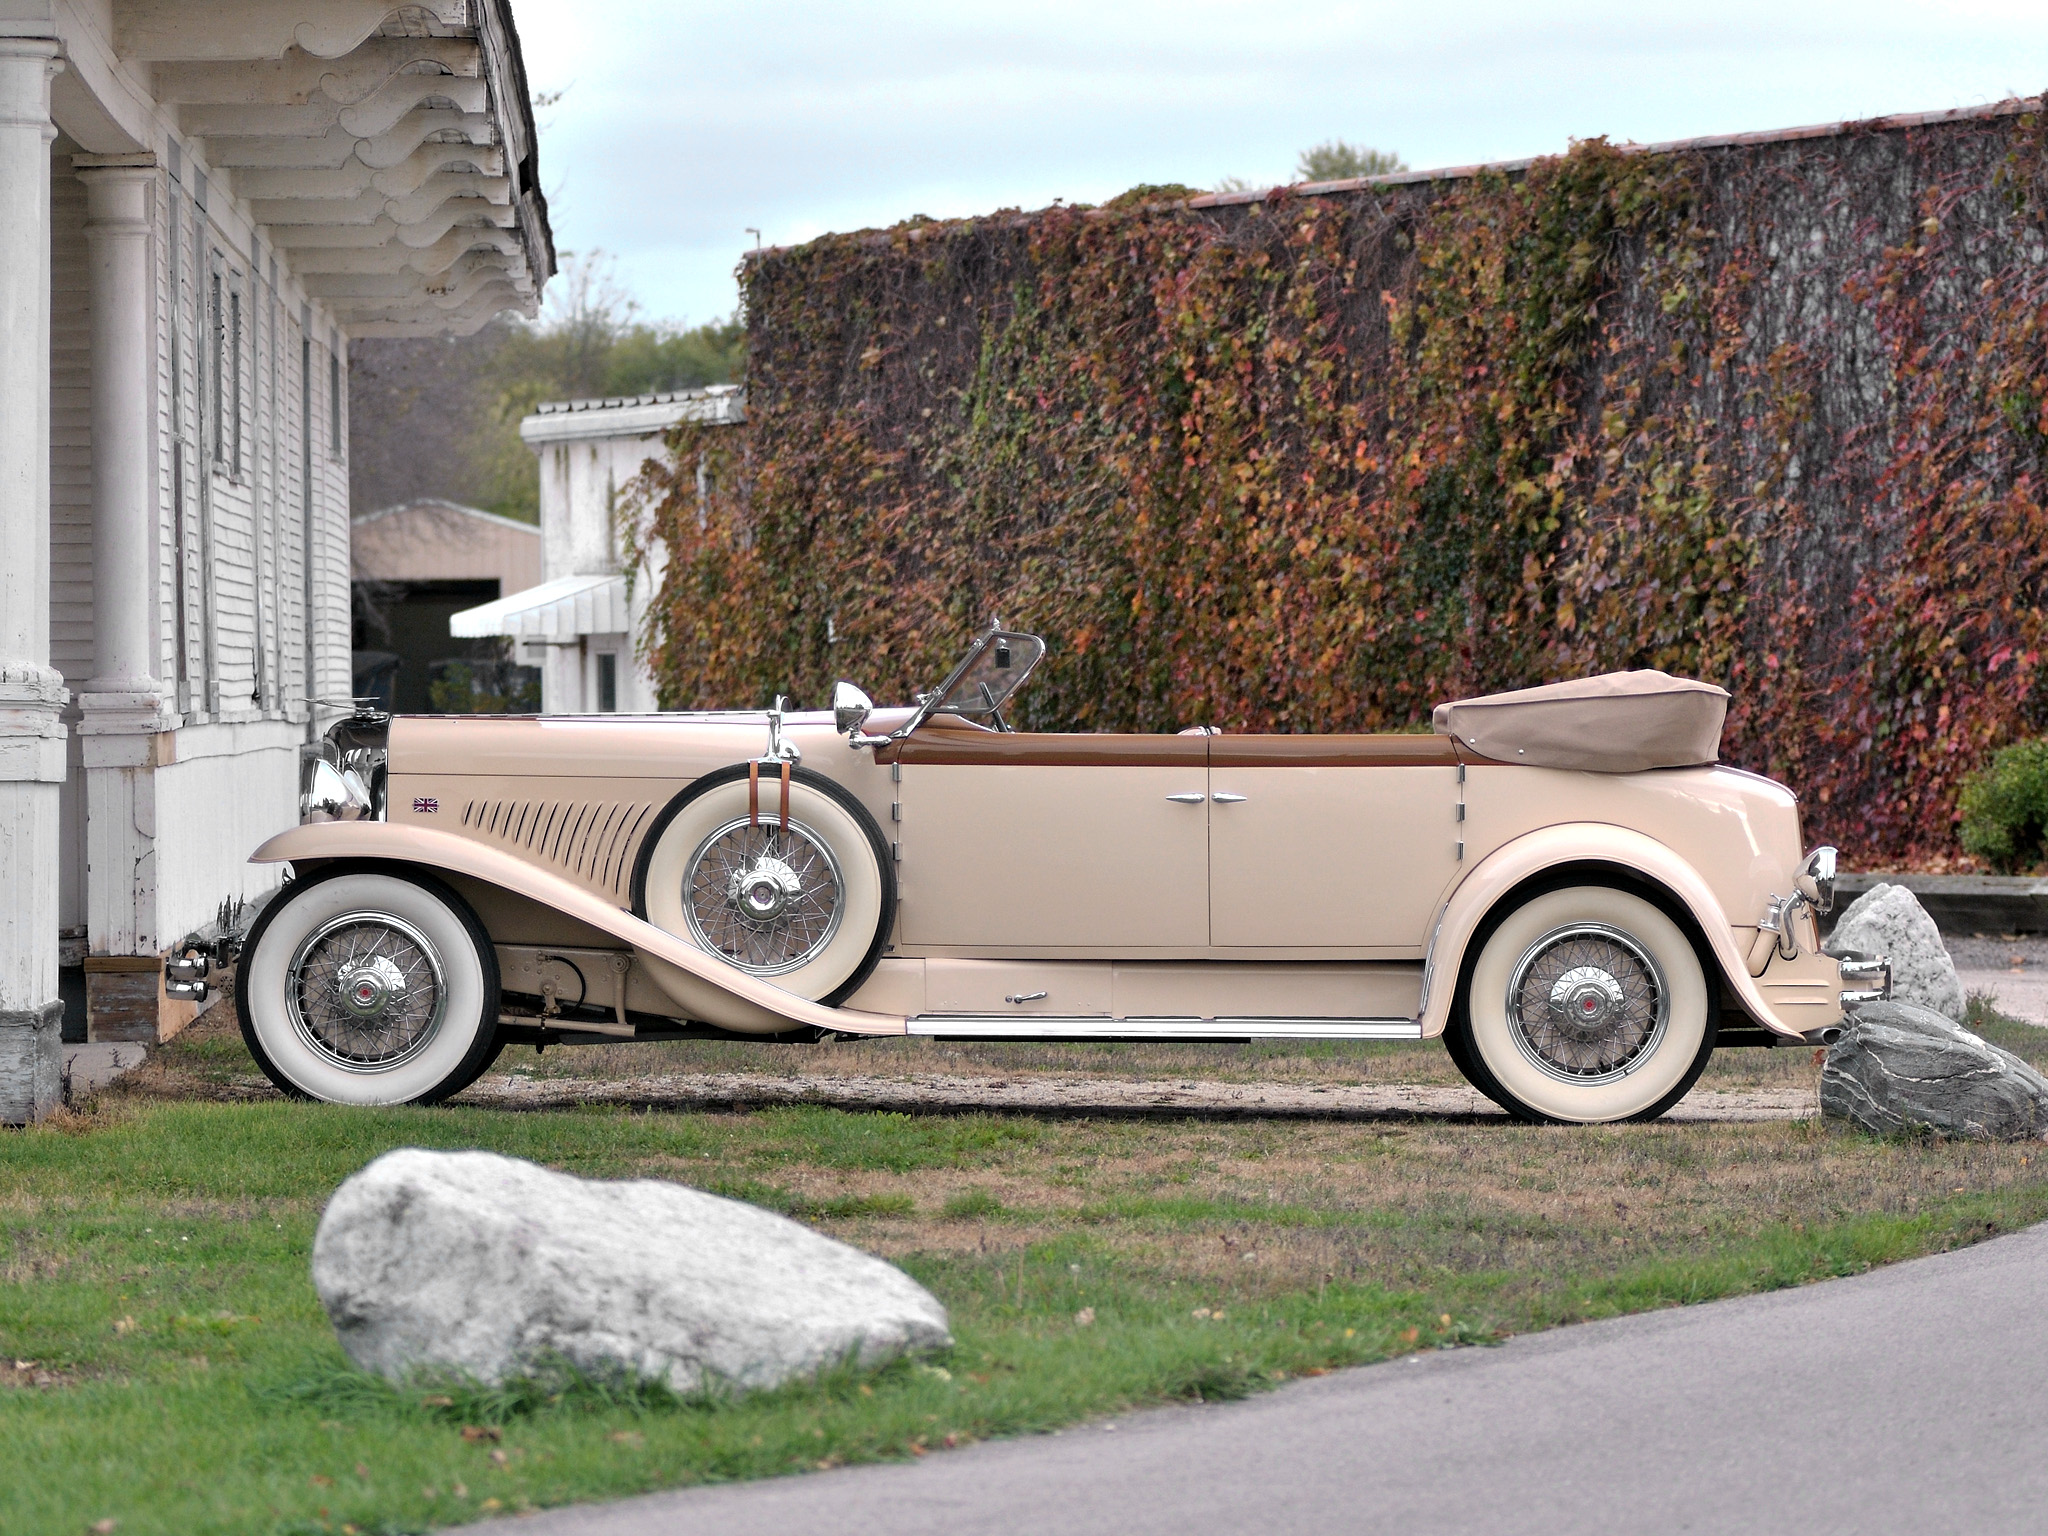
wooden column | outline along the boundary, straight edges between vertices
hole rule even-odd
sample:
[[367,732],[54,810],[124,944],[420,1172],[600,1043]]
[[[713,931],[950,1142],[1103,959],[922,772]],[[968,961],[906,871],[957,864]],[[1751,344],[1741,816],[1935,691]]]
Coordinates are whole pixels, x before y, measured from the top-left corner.
[[88,191],[86,233],[90,255],[94,675],[78,687],[85,798],[88,1039],[157,1042],[168,1036],[159,953],[156,776],[176,723],[153,671],[158,630],[159,529],[154,496],[156,453],[155,296],[152,249],[157,171],[153,155],[74,156],[73,168]]
[[56,134],[50,116],[50,83],[60,67],[54,41],[0,37],[0,1122],[21,1124],[47,1114],[60,1100],[62,1008],[58,984],[58,793],[65,774],[64,730],[58,714],[67,698],[62,679],[50,665],[50,146]]

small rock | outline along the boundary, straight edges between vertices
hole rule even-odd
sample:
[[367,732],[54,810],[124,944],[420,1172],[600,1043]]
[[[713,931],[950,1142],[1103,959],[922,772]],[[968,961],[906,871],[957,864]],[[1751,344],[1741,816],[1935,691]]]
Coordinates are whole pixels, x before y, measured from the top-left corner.
[[1850,1120],[1867,1130],[1887,1135],[1910,1127],[1925,1127],[1951,1137],[1982,1140],[2032,1140],[2048,1132],[2048,1079],[2017,1057],[1989,1043],[1929,1008],[1891,1001],[1859,1005],[1845,1022],[1843,1037],[1828,1050],[1821,1081],[1820,1102],[1823,1115]]
[[1966,1009],[1964,989],[1938,928],[1909,888],[1889,883],[1879,883],[1845,908],[1823,948],[1826,953],[1838,956],[1852,952],[1891,961],[1894,1002],[1917,1004],[1959,1022]]
[[672,1183],[588,1181],[490,1153],[402,1149],[385,1154],[343,1183],[323,1213],[312,1252],[313,1281],[345,1351],[359,1367],[397,1381],[422,1368],[497,1383],[561,1360],[593,1375],[628,1370],[686,1393],[704,1387],[769,1388],[849,1359],[863,1366],[951,1343],[946,1312],[936,1298],[894,1266],[773,1213]]

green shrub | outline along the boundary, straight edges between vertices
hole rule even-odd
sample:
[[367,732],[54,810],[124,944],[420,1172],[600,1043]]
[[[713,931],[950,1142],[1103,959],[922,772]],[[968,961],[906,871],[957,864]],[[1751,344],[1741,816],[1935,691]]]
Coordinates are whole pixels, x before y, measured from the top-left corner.
[[2009,746],[1996,753],[1988,767],[1966,779],[1960,798],[1961,819],[1960,838],[1965,851],[1985,861],[1998,873],[2015,874],[2040,863],[2044,854],[2044,835],[2048,835],[2048,740],[2038,739]]

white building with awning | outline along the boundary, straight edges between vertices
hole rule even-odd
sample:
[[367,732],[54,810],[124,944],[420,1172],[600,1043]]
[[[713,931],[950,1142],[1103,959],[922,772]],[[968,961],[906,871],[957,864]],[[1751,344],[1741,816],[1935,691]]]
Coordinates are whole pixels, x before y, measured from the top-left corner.
[[664,433],[683,420],[735,425],[743,418],[743,395],[737,386],[724,385],[636,397],[544,403],[520,424],[521,437],[539,457],[544,581],[537,587],[455,614],[449,625],[456,637],[506,636],[515,641],[519,658],[542,666],[543,711],[552,714],[646,712],[660,708],[653,680],[639,653],[651,594],[660,587],[660,557],[632,578],[625,573],[621,518],[630,513],[621,496],[648,460],[665,454]]
[[347,349],[352,338],[468,333],[506,309],[532,314],[554,266],[527,83],[506,0],[0,0],[0,1121],[33,1120],[56,1102],[62,1037],[156,1043],[192,1017],[194,1003],[165,991],[164,954],[278,877],[245,861],[258,842],[295,822],[300,748],[342,709],[351,684]]

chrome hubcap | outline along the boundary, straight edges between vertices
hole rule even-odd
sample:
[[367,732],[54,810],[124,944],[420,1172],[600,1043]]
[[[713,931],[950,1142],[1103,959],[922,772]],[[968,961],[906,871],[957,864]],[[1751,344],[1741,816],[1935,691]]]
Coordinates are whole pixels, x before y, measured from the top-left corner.
[[844,903],[841,873],[823,838],[794,820],[786,832],[772,815],[753,823],[739,819],[716,830],[700,845],[686,870],[683,896],[691,933],[702,946],[755,975],[771,976],[788,973],[811,961],[829,944],[839,925]]
[[1577,924],[1551,931],[1530,947],[1518,964],[1507,997],[1510,1030],[1521,1052],[1546,1074],[1575,1084],[1594,1084],[1623,1078],[1651,1056],[1668,1022],[1669,1001],[1666,981],[1651,955],[1629,934],[1602,924]]
[[367,1021],[379,1019],[395,1001],[403,1008],[407,986],[406,975],[395,960],[384,953],[346,961],[336,968],[335,985],[341,1006],[359,1019]]
[[734,871],[728,883],[728,903],[744,917],[754,923],[773,923],[803,895],[803,881],[787,862],[763,855],[747,867]]
[[1551,988],[1549,999],[1552,1020],[1556,1027],[1575,1040],[1587,1042],[1597,1041],[1627,1005],[1625,989],[1614,975],[1598,966],[1582,965],[1565,972]]
[[300,945],[287,968],[287,1001],[298,1038],[328,1061],[350,1071],[388,1071],[421,1052],[437,1034],[446,1006],[446,980],[441,958],[430,940],[414,926],[388,913],[352,912],[327,921]]

